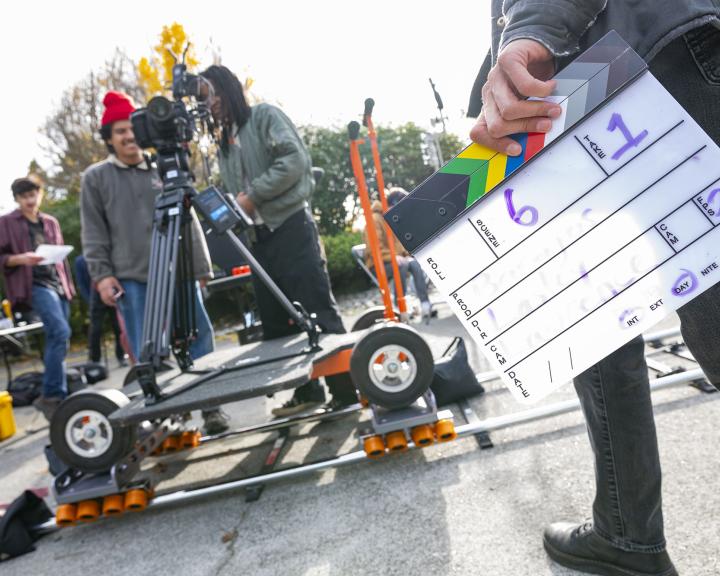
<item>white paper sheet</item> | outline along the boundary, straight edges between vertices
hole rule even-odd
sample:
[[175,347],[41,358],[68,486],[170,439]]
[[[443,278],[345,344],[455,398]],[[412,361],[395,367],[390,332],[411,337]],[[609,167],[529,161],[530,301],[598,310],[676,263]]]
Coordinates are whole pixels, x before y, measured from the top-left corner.
[[70,245],[61,245],[39,244],[35,252],[38,256],[42,256],[44,260],[40,262],[40,265],[47,265],[61,263],[70,253],[74,248]]

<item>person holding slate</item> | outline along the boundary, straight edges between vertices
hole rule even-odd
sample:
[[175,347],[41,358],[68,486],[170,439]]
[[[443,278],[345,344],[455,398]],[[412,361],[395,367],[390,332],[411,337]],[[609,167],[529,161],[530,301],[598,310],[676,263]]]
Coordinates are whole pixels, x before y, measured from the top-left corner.
[[[563,110],[555,103],[526,99],[550,96],[555,84],[547,79],[609,31],[615,29],[650,66],[650,71],[716,143],[720,141],[720,4],[717,0],[660,1],[586,0],[546,0],[542,4],[526,0],[492,0],[492,48],[473,86],[468,115],[480,117],[470,133],[474,142],[514,157],[521,153],[521,146],[509,135],[526,132],[547,133]],[[551,558],[560,564],[586,573],[669,576],[678,574],[666,550],[661,499],[661,474],[643,339],[638,336],[573,380],[584,411],[595,459],[596,487],[592,523],[554,523],[544,530],[544,546]],[[678,310],[684,339],[711,383],[720,389],[720,284],[716,284]]]
[[40,212],[43,195],[41,183],[34,176],[16,179],[10,186],[19,208],[0,218],[0,263],[5,279],[7,295],[13,306],[30,306],[39,316],[44,325],[45,337],[43,388],[42,396],[35,400],[34,405],[49,421],[60,403],[67,396],[66,369],[65,359],[71,333],[69,322],[70,309],[69,303],[75,293],[67,260],[51,265],[43,265],[44,258],[35,252],[38,246],[45,244],[63,245],[63,238],[59,222],[53,216]]

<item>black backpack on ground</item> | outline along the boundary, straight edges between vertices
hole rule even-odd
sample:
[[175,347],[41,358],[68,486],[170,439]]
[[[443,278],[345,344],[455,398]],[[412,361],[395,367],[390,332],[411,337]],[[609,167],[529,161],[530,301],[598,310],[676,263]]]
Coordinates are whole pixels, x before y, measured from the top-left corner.
[[37,398],[42,394],[42,388],[43,372],[32,371],[22,374],[10,381],[7,390],[12,398],[14,407],[29,406]]
[[[42,388],[43,372],[33,371],[19,375],[8,384],[8,391],[12,398],[14,407],[28,406],[42,394]],[[87,362],[67,368],[66,375],[68,394],[76,392],[107,378],[107,370],[103,364]]]
[[467,351],[462,337],[455,337],[440,359],[435,361],[433,380],[430,387],[435,397],[438,406],[443,406],[484,393],[484,388],[477,380],[468,360]]

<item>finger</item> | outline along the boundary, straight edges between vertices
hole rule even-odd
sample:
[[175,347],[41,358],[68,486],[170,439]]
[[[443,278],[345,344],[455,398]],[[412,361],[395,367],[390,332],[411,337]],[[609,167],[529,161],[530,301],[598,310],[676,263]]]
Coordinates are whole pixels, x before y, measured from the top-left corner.
[[491,88],[493,99],[503,119],[508,120],[537,117],[548,117],[553,119],[557,118],[562,114],[562,108],[553,102],[535,101],[520,99],[510,85],[504,74],[498,76]]
[[490,135],[488,129],[485,119],[481,116],[475,126],[471,129],[470,136],[473,141],[483,146],[511,156],[518,156],[522,151],[521,146],[516,142],[510,138],[505,137],[495,138]]
[[528,97],[546,97],[551,95],[555,87],[555,81],[542,81],[532,76],[527,69],[527,64],[518,59],[513,54],[507,54],[506,57],[499,61],[501,68],[508,78],[511,83],[520,95]]
[[532,132],[536,132],[547,133],[552,127],[552,123],[550,119],[543,117],[526,118],[515,120],[506,120],[501,116],[499,111],[492,98],[488,98],[484,104],[484,112],[489,135],[494,138],[497,139],[514,134]]

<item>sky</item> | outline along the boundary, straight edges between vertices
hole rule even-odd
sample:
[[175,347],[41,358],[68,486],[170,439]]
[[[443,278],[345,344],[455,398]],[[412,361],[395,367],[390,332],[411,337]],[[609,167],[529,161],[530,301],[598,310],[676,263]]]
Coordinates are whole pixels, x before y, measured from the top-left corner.
[[251,2],[127,1],[120,3],[79,0],[69,1],[5,2],[0,23],[0,71],[3,75],[0,105],[5,135],[0,166],[0,208],[2,212],[14,207],[10,186],[13,179],[26,174],[29,163],[34,157],[44,166],[48,165],[38,129],[59,104],[63,91],[109,60],[117,46],[136,61],[151,54],[163,25],[179,22],[184,26],[203,65],[211,64],[212,45],[221,52],[222,62],[243,79],[248,76],[254,79],[253,92],[263,99],[280,105],[297,124],[344,126],[361,115],[365,98],[372,97],[376,102],[373,117],[376,125],[415,122],[431,130],[430,119],[438,115],[428,80],[431,76],[444,102],[449,129],[465,139],[472,124],[464,115],[471,87],[489,46],[489,1],[453,0],[443,3],[420,0],[366,0],[362,2],[268,0]]

